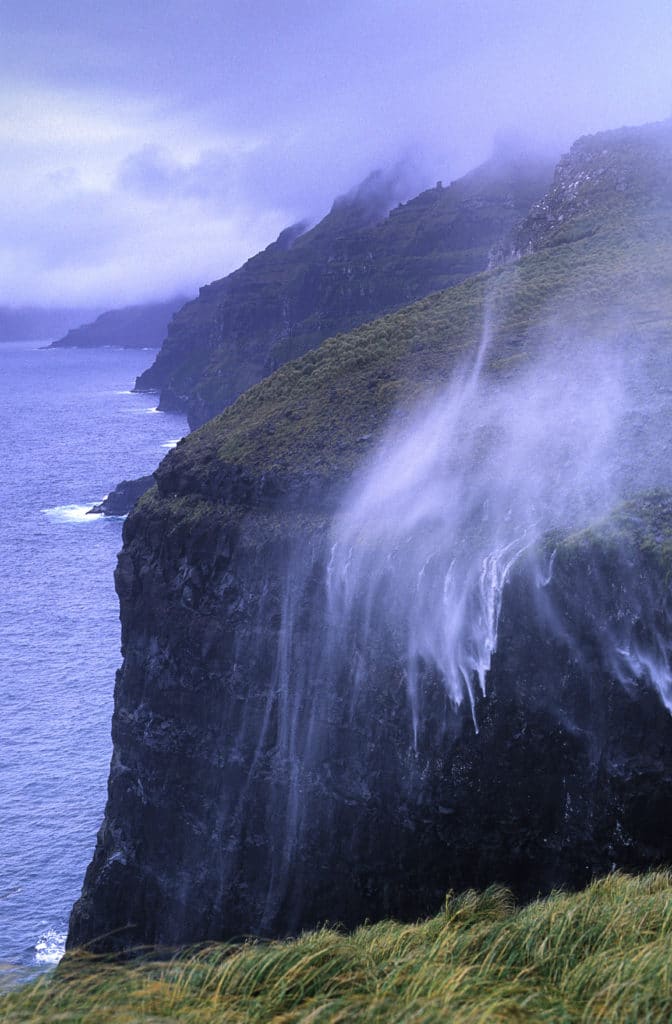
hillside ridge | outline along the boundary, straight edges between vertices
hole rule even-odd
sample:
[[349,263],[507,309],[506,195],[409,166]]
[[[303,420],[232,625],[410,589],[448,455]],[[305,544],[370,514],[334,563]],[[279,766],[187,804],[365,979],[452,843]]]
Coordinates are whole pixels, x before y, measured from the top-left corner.
[[202,288],[197,298],[177,312],[156,362],[136,381],[137,390],[160,390],[159,408],[186,411],[191,427],[198,426],[230,404],[238,395],[284,363],[316,347],[324,339],[460,281],[487,266],[491,249],[509,236],[550,181],[552,166],[542,159],[510,157],[486,163],[445,188],[441,183],[389,211],[392,185],[386,175],[371,175],[359,188],[335,201],[329,214],[310,230],[302,223],[284,231],[276,241],[229,276]]

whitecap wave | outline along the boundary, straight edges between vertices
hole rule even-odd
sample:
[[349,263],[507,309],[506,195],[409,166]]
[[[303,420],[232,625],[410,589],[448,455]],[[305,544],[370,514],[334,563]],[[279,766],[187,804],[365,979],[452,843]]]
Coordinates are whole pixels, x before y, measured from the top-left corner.
[[176,447],[180,439],[173,439],[166,442],[162,443],[161,447],[167,449],[172,449]]
[[49,929],[42,933],[35,945],[35,962],[38,964],[57,964],[62,958],[65,952],[65,946],[67,933],[53,929]]
[[77,504],[70,504],[41,509],[41,511],[54,521],[76,523],[94,522],[100,518],[100,514],[89,514],[93,502],[85,505]]

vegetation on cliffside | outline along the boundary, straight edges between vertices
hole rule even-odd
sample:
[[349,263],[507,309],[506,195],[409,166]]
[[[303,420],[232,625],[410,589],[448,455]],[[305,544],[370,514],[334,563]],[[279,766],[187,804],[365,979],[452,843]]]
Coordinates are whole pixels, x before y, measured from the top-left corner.
[[[252,472],[313,473],[326,477],[349,472],[395,410],[407,408],[447,380],[458,361],[473,358],[485,329],[492,332],[486,370],[498,374],[513,373],[539,349],[571,339],[586,344],[615,341],[638,347],[649,341],[661,359],[668,359],[672,328],[672,121],[658,125],[603,133],[578,141],[562,163],[546,204],[554,211],[544,221],[536,207],[520,238],[534,236],[534,251],[373,322],[325,341],[320,347],[287,364],[239,398],[236,403],[182,442],[165,462],[166,470],[189,466],[189,479],[201,479],[204,489],[220,463],[234,464]],[[590,231],[584,231],[586,210],[590,211]]]
[[169,961],[142,960],[124,964],[73,955],[54,973],[0,998],[0,1015],[7,1024],[89,1024],[127,1024],[132,1021],[208,1024],[342,1024],[346,1022],[487,1024],[509,1022],[576,1024],[589,1022],[666,1024],[672,1017],[672,973],[669,950],[672,934],[672,875],[659,870],[636,878],[616,874],[594,883],[578,894],[555,893],[545,899],[518,908],[507,890],[494,886],[482,893],[448,894],[443,911],[431,919],[411,926],[385,921],[346,934],[328,927],[287,942],[225,944],[184,951]]

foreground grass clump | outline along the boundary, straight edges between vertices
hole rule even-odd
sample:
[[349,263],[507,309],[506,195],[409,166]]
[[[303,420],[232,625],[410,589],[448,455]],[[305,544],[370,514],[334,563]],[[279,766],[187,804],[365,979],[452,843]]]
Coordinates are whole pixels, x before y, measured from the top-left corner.
[[151,1022],[315,1024],[342,1024],[346,1022],[488,1024],[495,1022],[669,1022],[672,1018],[672,872],[657,871],[636,878],[616,874],[595,883],[579,894],[555,894],[520,909],[507,890],[497,887],[447,898],[443,912],[415,926],[388,922],[362,927],[349,936],[327,929],[305,934],[294,941],[215,946],[184,952],[169,962],[138,961],[123,965],[78,956],[69,958],[57,972],[0,998],[0,1020],[8,1022],[76,1022],[81,1024]]

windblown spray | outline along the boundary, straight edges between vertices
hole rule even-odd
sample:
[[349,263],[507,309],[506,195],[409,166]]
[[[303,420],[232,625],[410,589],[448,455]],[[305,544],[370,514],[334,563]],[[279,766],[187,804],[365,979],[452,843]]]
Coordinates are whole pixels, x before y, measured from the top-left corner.
[[333,524],[329,568],[330,621],[340,623],[345,635],[356,636],[363,652],[368,647],[367,632],[384,615],[403,639],[408,696],[416,739],[421,709],[422,676],[437,671],[455,708],[467,698],[474,713],[476,687],[485,693],[487,674],[496,645],[503,589],[515,562],[550,529],[574,527],[599,514],[615,500],[623,479],[623,467],[614,456],[626,428],[627,402],[622,365],[612,357],[605,374],[605,352],[594,345],[588,353],[569,346],[510,379],[482,373],[487,354],[487,329],[473,370],[456,374],[439,398],[409,421],[392,429],[369,464],[358,477]]

